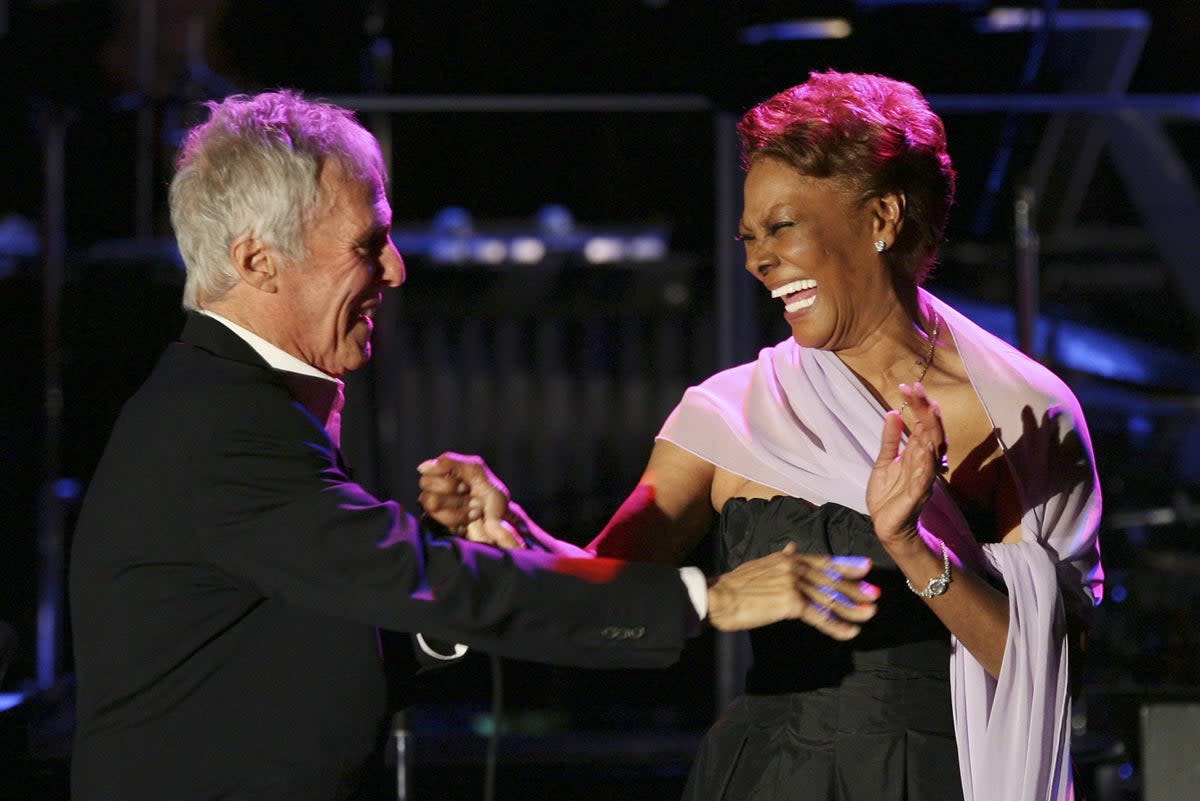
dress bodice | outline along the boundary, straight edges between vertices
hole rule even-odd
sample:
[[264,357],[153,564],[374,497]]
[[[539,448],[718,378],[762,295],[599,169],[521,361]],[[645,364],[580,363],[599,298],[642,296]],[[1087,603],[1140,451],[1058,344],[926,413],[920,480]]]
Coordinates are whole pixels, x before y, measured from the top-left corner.
[[801,622],[787,621],[750,632],[755,662],[747,677],[747,690],[753,693],[793,692],[837,685],[852,672],[912,670],[924,674],[947,675],[949,660],[949,632],[923,601],[906,588],[904,577],[876,538],[868,515],[831,502],[817,507],[791,496],[777,496],[771,499],[730,498],[722,510],[719,530],[722,570],[731,570],[739,564],[779,550],[794,541],[802,554],[869,556],[874,562],[867,580],[881,588],[877,615],[865,624],[859,636],[847,642],[837,641]]

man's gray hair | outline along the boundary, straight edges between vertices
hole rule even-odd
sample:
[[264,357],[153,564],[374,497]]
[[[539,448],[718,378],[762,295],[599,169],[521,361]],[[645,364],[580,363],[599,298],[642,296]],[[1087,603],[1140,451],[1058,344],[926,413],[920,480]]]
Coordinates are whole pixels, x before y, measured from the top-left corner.
[[321,169],[332,159],[352,178],[368,183],[386,182],[385,165],[376,139],[357,122],[349,110],[326,103],[307,100],[296,91],[282,90],[250,96],[236,95],[208,103],[210,119],[190,130],[181,148],[169,194],[171,221],[187,272],[183,301],[184,308],[194,310],[220,298],[240,280],[229,255],[236,237],[252,233],[293,261],[304,258],[304,232],[321,205]]

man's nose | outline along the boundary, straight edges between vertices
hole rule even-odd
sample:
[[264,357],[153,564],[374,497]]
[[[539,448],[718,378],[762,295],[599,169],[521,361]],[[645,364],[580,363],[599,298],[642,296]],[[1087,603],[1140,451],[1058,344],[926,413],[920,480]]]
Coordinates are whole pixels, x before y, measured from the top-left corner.
[[389,237],[388,241],[380,258],[380,264],[382,268],[381,280],[389,287],[399,287],[406,281],[406,268],[403,258]]

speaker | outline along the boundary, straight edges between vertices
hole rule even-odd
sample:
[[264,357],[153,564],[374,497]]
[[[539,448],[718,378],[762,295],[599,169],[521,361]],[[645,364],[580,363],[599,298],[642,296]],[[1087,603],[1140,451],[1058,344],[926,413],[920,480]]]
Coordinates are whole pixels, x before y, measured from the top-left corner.
[[1140,720],[1144,801],[1183,801],[1187,799],[1200,799],[1200,702],[1187,703],[1156,703],[1143,705],[1140,710]]

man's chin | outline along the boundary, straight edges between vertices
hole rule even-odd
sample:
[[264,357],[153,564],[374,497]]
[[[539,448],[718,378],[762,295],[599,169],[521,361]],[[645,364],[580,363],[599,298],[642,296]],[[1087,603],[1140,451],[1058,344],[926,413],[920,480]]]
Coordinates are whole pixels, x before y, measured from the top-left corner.
[[334,357],[323,364],[314,365],[329,375],[339,378],[364,366],[371,360],[371,347],[369,341],[360,348],[353,348],[347,347],[344,352],[338,352]]
[[342,364],[343,374],[357,370],[366,365],[370,360],[372,356],[372,349],[371,344],[368,340],[354,354],[343,360]]

